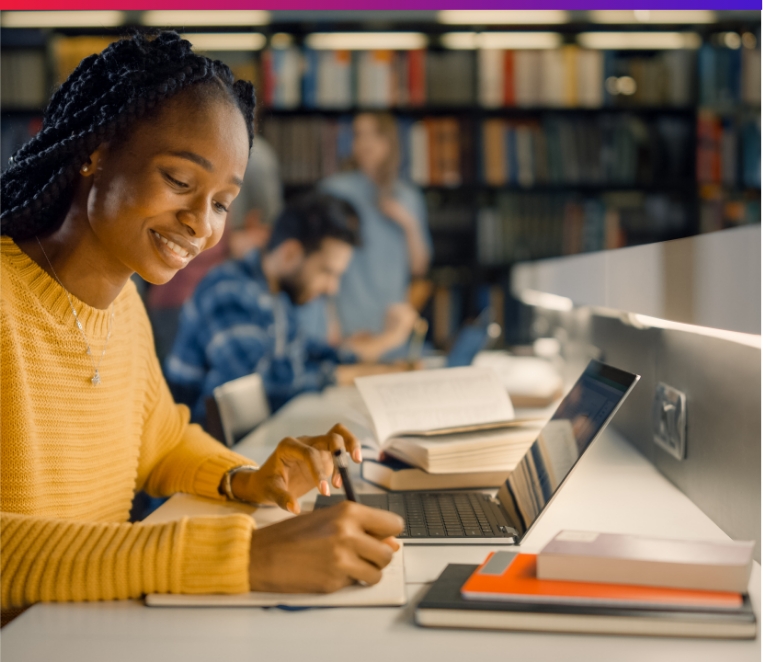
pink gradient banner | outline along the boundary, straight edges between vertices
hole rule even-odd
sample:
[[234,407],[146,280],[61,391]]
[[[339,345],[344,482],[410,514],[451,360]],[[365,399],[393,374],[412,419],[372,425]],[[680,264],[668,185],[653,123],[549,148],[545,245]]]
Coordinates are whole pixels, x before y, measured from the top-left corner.
[[0,10],[139,10],[160,9],[173,10],[206,9],[218,10],[229,9],[262,9],[274,11],[297,10],[429,10],[452,9],[552,9],[579,10],[602,9],[661,9],[688,10],[705,9],[728,10],[761,10],[760,0],[733,0],[726,2],[715,0],[603,0],[588,3],[572,0],[558,0],[553,3],[542,3],[526,1],[509,2],[494,0],[483,0],[467,3],[461,0],[367,0],[362,3],[350,0],[326,0],[318,5],[304,0],[285,0],[276,6],[271,3],[260,3],[249,0],[229,0],[213,4],[206,0],[164,0],[148,2],[122,2],[98,0],[77,0],[64,3],[50,0],[0,0]]

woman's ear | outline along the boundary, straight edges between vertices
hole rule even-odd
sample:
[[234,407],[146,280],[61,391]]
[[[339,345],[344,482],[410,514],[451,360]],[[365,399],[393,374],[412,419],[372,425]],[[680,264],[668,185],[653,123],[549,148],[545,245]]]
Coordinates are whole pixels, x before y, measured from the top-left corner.
[[80,167],[80,174],[83,176],[90,176],[94,174],[98,168],[98,164],[103,157],[104,147],[102,144],[91,154],[86,162]]

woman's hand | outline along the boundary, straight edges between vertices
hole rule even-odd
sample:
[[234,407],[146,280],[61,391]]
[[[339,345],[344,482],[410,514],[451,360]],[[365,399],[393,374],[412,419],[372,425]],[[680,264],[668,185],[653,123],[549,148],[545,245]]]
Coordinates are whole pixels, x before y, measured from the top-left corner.
[[406,240],[411,275],[415,277],[422,277],[428,272],[430,257],[430,250],[424,239],[419,221],[404,205],[394,198],[388,195],[384,195],[379,198],[378,206],[382,213],[403,229]]
[[280,522],[255,531],[252,535],[250,558],[250,590],[295,593],[330,593],[358,581],[374,585],[380,581],[383,568],[391,561],[393,552],[399,550],[399,544],[392,538],[403,529],[403,520],[395,514],[350,502],[343,502],[334,506]]
[[406,230],[416,227],[417,223],[416,219],[403,204],[393,197],[389,195],[384,195],[379,198],[378,207],[383,214]]
[[359,463],[362,459],[360,443],[348,429],[338,423],[326,435],[283,439],[259,471],[252,473],[238,473],[233,476],[231,487],[234,495],[240,500],[261,504],[275,504],[295,514],[300,513],[299,498],[316,486],[323,495],[329,495],[329,479],[337,489],[341,484],[341,479],[334,467],[332,455],[336,449],[347,450],[355,462]]

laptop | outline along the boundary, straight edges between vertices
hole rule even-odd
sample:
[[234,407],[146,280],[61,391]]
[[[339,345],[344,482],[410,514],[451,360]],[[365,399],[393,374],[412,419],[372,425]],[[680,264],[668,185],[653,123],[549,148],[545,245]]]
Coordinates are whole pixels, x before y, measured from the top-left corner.
[[[582,455],[605,428],[641,377],[592,360],[524,456],[494,497],[480,491],[400,492],[359,495],[360,503],[396,513],[405,519],[406,527],[399,537],[409,544],[466,544],[517,545],[527,534],[556,494]],[[345,499],[344,495],[320,496],[316,500],[315,509],[331,506]]]
[[473,323],[465,325],[458,334],[448,354],[446,361],[446,367],[459,367],[472,365],[473,361],[477,354],[485,348],[500,335],[501,330],[499,325],[493,321],[493,316],[491,308],[486,308]]

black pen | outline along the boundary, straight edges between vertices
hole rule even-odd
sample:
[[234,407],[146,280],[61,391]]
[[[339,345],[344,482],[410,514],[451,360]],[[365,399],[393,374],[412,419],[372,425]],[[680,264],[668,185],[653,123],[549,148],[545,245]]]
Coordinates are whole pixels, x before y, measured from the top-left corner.
[[342,484],[346,497],[347,501],[358,502],[351,482],[349,476],[347,454],[341,449],[336,449],[333,454],[333,458],[334,464],[338,471],[342,480]]

